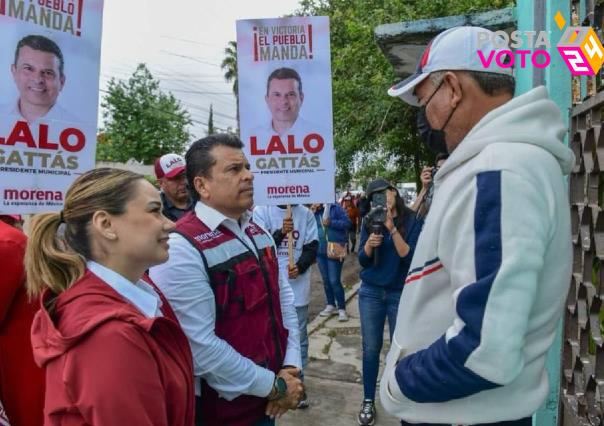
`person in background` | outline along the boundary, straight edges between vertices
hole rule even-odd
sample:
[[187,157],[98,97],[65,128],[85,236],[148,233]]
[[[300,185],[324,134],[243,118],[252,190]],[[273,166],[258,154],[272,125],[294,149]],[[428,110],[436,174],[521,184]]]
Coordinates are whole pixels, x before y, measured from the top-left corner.
[[422,188],[411,208],[414,211],[420,216],[424,218],[427,214],[433,197],[434,192],[433,177],[444,163],[449,155],[445,153],[437,153],[435,160],[435,165],[432,167],[428,166],[423,168],[420,177],[422,184]]
[[253,204],[253,177],[240,139],[230,134],[214,134],[194,142],[186,153],[186,172],[188,184],[196,203],[194,210],[183,216],[170,236],[170,259],[166,263],[151,268],[150,274],[171,302],[189,340],[194,360],[194,375],[198,378],[196,423],[205,426],[274,426],[275,419],[291,409],[296,409],[304,390],[299,376],[301,364],[299,331],[293,292],[286,277],[280,274],[273,238],[252,220],[250,209]]
[[348,231],[348,243],[349,241],[348,251],[352,253],[355,249],[357,237],[357,233],[359,232],[360,218],[359,210],[354,204],[352,195],[348,195],[343,198],[342,206],[346,212],[351,223],[351,227]]
[[20,222],[20,215],[1,215],[0,220],[0,263],[2,274],[0,282],[0,400],[3,404],[12,426],[30,426],[43,424],[44,394],[44,371],[35,364],[30,343],[30,331],[34,316],[39,307],[38,302],[29,300],[26,293],[24,260],[27,238],[19,228],[9,225],[8,221],[13,224]]
[[341,276],[343,261],[327,258],[327,246],[328,242],[332,242],[345,245],[348,239],[348,231],[351,227],[351,223],[346,213],[340,205],[336,203],[324,205],[320,204],[314,204],[310,207],[314,214],[317,223],[319,242],[319,248],[317,256],[317,261],[322,278],[326,297],[326,306],[318,315],[328,317],[337,314],[339,321],[348,321],[348,315],[346,311],[344,290],[341,281]]
[[0,214],[0,221],[1,221],[7,224],[20,230],[23,230],[23,221],[24,223],[22,216],[18,214]]
[[41,308],[35,316],[31,331],[31,341],[36,363],[45,369],[46,389],[44,425],[113,425],[192,426],[194,419],[194,393],[191,352],[186,338],[168,302],[144,273],[150,266],[165,262],[168,257],[168,236],[174,225],[162,213],[159,192],[141,175],[123,170],[100,168],[89,171],[78,177],[67,191],[62,212],[36,215],[32,221],[30,238],[26,254],[27,285],[30,296],[41,296]]
[[155,174],[161,190],[161,198],[163,207],[162,211],[164,215],[174,222],[181,218],[186,212],[193,209],[193,204],[190,199],[186,184],[185,165],[184,157],[171,153],[162,156],[155,161]]
[[357,202],[357,207],[359,211],[359,217],[361,224],[366,214],[370,211],[371,207],[370,202],[367,197],[366,194],[361,194]]
[[407,207],[397,189],[389,182],[382,178],[378,178],[368,184],[366,192],[369,200],[377,193],[386,193],[386,221],[382,223],[374,220],[378,207],[368,213],[362,224],[358,259],[361,267],[360,276],[362,282],[358,294],[363,353],[363,380],[364,398],[357,419],[360,426],[374,425],[376,415],[375,404],[375,396],[380,356],[383,344],[384,325],[387,318],[390,340],[394,331],[399,303],[405,278],[409,270],[413,253],[423,225],[423,219],[417,217],[414,211]]
[[[311,285],[311,273],[310,266],[315,262],[318,248],[317,226],[312,212],[306,207],[302,205],[291,205],[291,213],[292,217],[288,218],[286,206],[256,206],[252,215],[255,222],[266,230],[272,235],[276,245],[280,271],[283,275],[287,276],[294,293],[294,302],[298,319],[302,366],[300,378],[304,380],[304,371],[308,363],[308,310],[310,301]],[[289,267],[288,232],[292,232],[294,243],[293,247],[294,265]],[[297,407],[302,409],[310,407],[306,391]]]

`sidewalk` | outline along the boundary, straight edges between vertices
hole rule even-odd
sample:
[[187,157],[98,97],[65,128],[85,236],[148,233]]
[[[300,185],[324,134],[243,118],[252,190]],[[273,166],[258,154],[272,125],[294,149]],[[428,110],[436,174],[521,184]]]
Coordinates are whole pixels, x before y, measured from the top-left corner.
[[[309,325],[309,362],[305,375],[305,381],[310,401],[310,408],[290,412],[277,421],[278,426],[302,426],[313,425],[348,426],[357,424],[357,416],[363,397],[363,389],[361,376],[362,368],[362,353],[357,293],[361,283],[357,283],[346,292],[347,308],[350,318],[349,322],[339,322],[336,316],[326,318],[317,316]],[[376,406],[377,410],[376,425],[391,426],[401,425],[399,421],[385,413],[379,401],[379,388],[376,397]],[[384,336],[385,347],[383,352],[382,363],[386,353],[388,338],[388,330],[386,325]]]

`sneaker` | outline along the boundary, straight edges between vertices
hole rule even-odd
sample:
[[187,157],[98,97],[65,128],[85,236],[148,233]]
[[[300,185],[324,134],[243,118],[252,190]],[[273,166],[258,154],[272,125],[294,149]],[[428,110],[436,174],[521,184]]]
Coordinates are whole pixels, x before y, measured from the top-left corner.
[[338,311],[338,321],[343,322],[345,322],[349,320],[349,318],[346,311],[342,309]]
[[361,409],[358,415],[357,420],[359,425],[364,426],[369,426],[374,425],[375,421],[376,413],[374,401],[370,399],[364,399],[362,403]]
[[331,305],[327,305],[324,310],[322,310],[319,314],[319,316],[326,317],[328,317],[336,314],[337,312],[337,310],[335,306]]
[[309,407],[309,401],[306,392],[304,392],[304,393],[301,400],[299,402],[297,406],[298,409],[305,409]]

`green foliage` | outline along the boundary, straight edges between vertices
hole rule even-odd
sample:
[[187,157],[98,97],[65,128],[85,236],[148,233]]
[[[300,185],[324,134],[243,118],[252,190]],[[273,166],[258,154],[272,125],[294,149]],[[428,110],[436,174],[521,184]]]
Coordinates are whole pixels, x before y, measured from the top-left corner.
[[513,4],[512,0],[377,0],[370,2],[363,0],[301,0],[298,15],[330,16],[334,120],[334,139],[338,169],[336,181],[338,186],[343,187],[353,178],[367,179],[381,173],[398,181],[410,178],[418,183],[422,165],[433,162],[433,154],[427,150],[417,137],[415,123],[415,110],[398,99],[389,97],[386,92],[391,85],[399,80],[375,41],[373,31],[376,26],[388,23],[463,14],[507,7]]
[[102,102],[103,112],[103,128],[97,144],[97,160],[102,161],[125,162],[132,158],[147,164],[152,164],[157,157],[169,152],[182,153],[191,137],[186,127],[191,123],[189,116],[180,103],[171,93],[165,94],[159,89],[159,81],[155,79],[144,64],[140,64],[128,81],[112,79],[108,86],[108,92]]
[[144,175],[144,178],[150,183],[157,188],[159,188],[159,184],[156,177],[153,175]]

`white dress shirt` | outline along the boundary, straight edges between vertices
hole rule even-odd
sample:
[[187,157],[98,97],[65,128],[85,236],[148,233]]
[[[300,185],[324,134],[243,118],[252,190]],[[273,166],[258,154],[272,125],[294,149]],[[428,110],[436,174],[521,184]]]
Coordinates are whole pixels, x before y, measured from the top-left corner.
[[[72,124],[81,123],[84,121],[69,112],[57,102],[50,108],[44,116],[39,117],[34,121],[28,123],[31,125],[36,125],[42,123],[46,123],[49,121],[58,121]],[[13,103],[0,105],[0,115],[8,115],[18,117],[18,119],[28,121],[22,116],[19,105],[19,97]]]
[[[193,355],[194,375],[200,376],[223,398],[231,400],[243,394],[265,397],[271,392],[275,376],[273,372],[256,364],[251,360],[241,355],[226,341],[216,336],[215,331],[216,312],[214,295],[210,285],[208,275],[198,251],[181,234],[171,233],[169,241],[169,259],[166,263],[151,268],[150,276],[169,301],[189,341]],[[279,280],[281,307],[284,327],[288,330],[287,348],[283,364],[301,368],[299,335],[296,311],[294,305],[294,294],[286,279],[280,273]],[[213,231],[222,223],[245,243],[258,256],[255,247],[250,239],[244,231],[249,225],[251,214],[245,213],[238,222],[198,201],[195,207],[196,216]],[[199,381],[196,381],[196,394],[200,394]]]
[[288,135],[306,135],[310,133],[318,133],[326,135],[327,133],[323,126],[316,123],[309,122],[299,115],[292,126],[287,129],[278,132],[274,129],[272,119],[266,124],[261,127],[257,128],[253,134],[265,135],[262,140],[270,141],[270,135],[278,134],[282,137],[286,137]]
[[153,288],[143,280],[138,280],[135,284],[118,273],[96,262],[90,260],[86,262],[88,269],[132,304],[148,318],[163,316],[160,308],[162,304],[159,296]]

